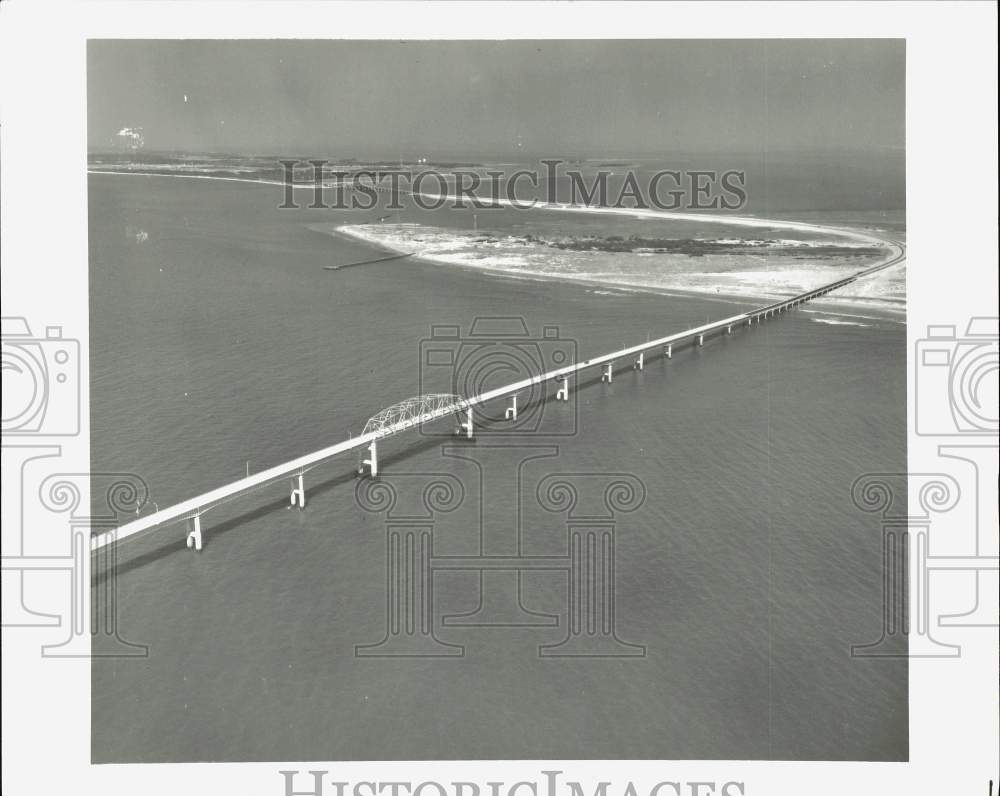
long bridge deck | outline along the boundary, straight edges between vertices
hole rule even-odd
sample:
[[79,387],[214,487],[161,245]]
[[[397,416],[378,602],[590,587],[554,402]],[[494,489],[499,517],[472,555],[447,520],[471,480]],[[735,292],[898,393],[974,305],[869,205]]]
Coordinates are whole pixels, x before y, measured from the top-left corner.
[[660,352],[669,357],[674,345],[689,342],[703,343],[705,337],[720,332],[731,332],[735,326],[758,324],[774,315],[843,287],[859,279],[897,264],[905,258],[905,246],[895,241],[884,241],[896,250],[895,255],[878,264],[836,281],[785,299],[745,312],[533,376],[471,397],[453,396],[425,396],[437,400],[423,412],[410,414],[394,422],[380,425],[356,437],[285,462],[124,524],[119,528],[92,536],[91,549],[97,550],[154,529],[189,520],[193,521],[194,529],[188,533],[188,546],[201,550],[202,543],[201,515],[233,499],[289,477],[294,478],[291,494],[291,504],[305,505],[304,474],[313,468],[345,453],[367,448],[371,457],[364,462],[373,476],[377,474],[376,441],[451,415],[466,415],[461,428],[472,437],[474,409],[489,402],[512,396],[531,387],[547,382],[561,382],[556,398],[567,398],[570,378],[586,370],[603,368],[605,380],[610,380],[616,360],[633,360],[634,365],[641,368],[646,353]]

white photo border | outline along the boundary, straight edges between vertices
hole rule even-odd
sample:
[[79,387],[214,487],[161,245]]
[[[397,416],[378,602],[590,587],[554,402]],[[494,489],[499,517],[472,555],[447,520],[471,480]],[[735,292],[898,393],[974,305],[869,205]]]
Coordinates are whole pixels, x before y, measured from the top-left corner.
[[[3,314],[61,324],[67,335],[80,339],[81,362],[88,362],[88,277],[86,51],[89,38],[574,38],[906,38],[907,112],[908,385],[916,384],[915,350],[930,325],[954,325],[961,333],[971,317],[997,317],[997,9],[992,3],[449,3],[142,2],[60,3],[15,0],[0,4],[0,214]],[[285,794],[282,770],[328,770],[326,781],[544,781],[542,770],[560,770],[592,791],[599,781],[610,781],[615,796],[631,781],[643,795],[659,782],[740,782],[746,795],[878,793],[986,793],[988,780],[998,781],[998,649],[996,628],[969,628],[960,659],[912,658],[910,664],[910,761],[903,763],[724,761],[517,761],[90,765],[90,664],[86,658],[45,659],[39,646],[52,641],[43,628],[3,629],[3,793],[57,792],[123,794]],[[938,439],[914,434],[912,391],[908,403],[910,473],[935,473],[943,468]],[[80,434],[61,442],[64,471],[89,471],[89,400],[84,366]],[[21,499],[4,479],[4,504]],[[51,575],[52,590],[65,589],[59,574]]]

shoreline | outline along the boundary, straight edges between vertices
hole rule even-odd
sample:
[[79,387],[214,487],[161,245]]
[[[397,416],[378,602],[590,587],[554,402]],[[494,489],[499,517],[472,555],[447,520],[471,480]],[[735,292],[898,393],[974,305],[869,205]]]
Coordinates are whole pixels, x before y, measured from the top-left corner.
[[[733,305],[754,304],[759,300],[779,300],[796,294],[794,290],[766,292],[738,292],[646,284],[595,279],[570,275],[554,276],[535,272],[514,271],[480,266],[466,262],[455,262],[428,255],[406,252],[378,239],[366,236],[342,225],[325,228],[323,224],[306,225],[312,231],[329,236],[339,236],[368,245],[381,251],[390,251],[397,254],[409,254],[410,258],[439,267],[460,268],[469,271],[517,281],[573,284],[589,288],[613,291],[620,294],[633,293],[710,300]],[[816,299],[812,302],[817,312],[850,316],[846,309],[861,309],[880,314],[880,319],[906,324],[906,300],[876,299],[843,296]],[[890,249],[885,256],[867,267],[873,267],[896,255]]]
[[[781,298],[794,292],[737,292],[679,287],[670,287],[593,279],[563,275],[558,277],[537,273],[519,273],[451,261],[404,251],[346,228],[353,225],[335,226],[331,223],[306,224],[306,229],[330,236],[335,234],[392,254],[408,254],[414,259],[437,266],[458,267],[477,272],[520,281],[561,282],[618,291],[685,298],[696,297],[728,304],[752,303],[758,299]],[[570,205],[559,203],[537,202],[529,209],[556,212],[604,214],[624,216],[647,220],[676,220],[750,227],[773,227],[838,236],[886,249],[886,255],[868,267],[876,266],[896,256],[904,256],[898,267],[905,268],[905,245],[900,241],[849,228],[776,218],[730,215],[724,216],[633,208],[597,207]],[[829,314],[845,314],[842,309],[862,309],[883,314],[886,320],[906,324],[906,298],[899,301],[840,296],[814,300],[814,306]],[[94,169],[88,167],[87,174],[178,178],[286,187],[283,181],[191,174]],[[494,205],[516,207],[522,203],[499,198],[491,201]],[[441,194],[420,193],[425,199],[441,199]],[[315,190],[313,184],[295,184],[293,188]]]

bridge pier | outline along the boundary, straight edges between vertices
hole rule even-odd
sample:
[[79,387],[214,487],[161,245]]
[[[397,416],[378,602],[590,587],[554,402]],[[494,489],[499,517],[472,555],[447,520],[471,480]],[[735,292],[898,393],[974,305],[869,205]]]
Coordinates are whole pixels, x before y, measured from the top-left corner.
[[505,419],[510,420],[516,420],[518,411],[517,402],[517,393],[511,396],[511,404],[505,411]]
[[[184,522],[186,547],[201,550],[204,542],[199,513],[224,500],[236,497],[265,484],[273,483],[285,477],[291,478],[290,504],[304,507],[304,470],[330,458],[368,448],[370,457],[362,461],[357,473],[364,476],[366,467],[373,479],[379,475],[375,440],[417,427],[428,421],[445,419],[465,411],[467,420],[460,426],[468,438],[473,437],[473,418],[471,409],[486,398],[510,397],[511,401],[505,415],[509,421],[517,418],[517,400],[512,391],[524,388],[524,381],[468,398],[451,393],[434,393],[416,396],[384,409],[369,419],[360,437],[349,435],[348,439],[253,475],[247,475],[197,498],[146,514],[112,529],[95,534],[91,541],[92,551],[116,545],[125,538],[152,529]],[[898,246],[899,253],[889,261],[863,270],[854,275],[793,296],[770,307],[756,309],[694,328],[707,329],[710,334],[725,327],[728,335],[745,319],[748,326],[758,325],[776,311],[783,312],[828,295],[862,277],[897,264],[904,258],[904,247]],[[623,350],[618,350],[527,380],[532,385],[545,378],[561,382],[556,395],[557,400],[568,400],[568,375],[602,364],[601,380],[606,383],[612,382],[614,364],[609,358],[623,355]],[[677,340],[686,345],[697,337],[697,346],[703,346],[706,332],[694,332],[689,329],[662,339]],[[664,360],[672,358],[672,344],[662,343]],[[654,350],[648,338],[646,344],[625,350]],[[637,369],[644,368],[644,354],[633,362]],[[200,506],[195,516],[190,514],[191,505]],[[47,620],[55,618],[49,615],[41,615]]]
[[464,432],[467,439],[472,439],[474,435],[473,411],[471,407],[466,408],[466,420],[460,422],[460,432]]
[[640,352],[637,358],[634,363],[633,368],[640,371],[644,370],[644,352]]
[[374,440],[368,447],[369,453],[369,457],[362,460],[362,474],[365,466],[368,467],[370,477],[374,479],[378,476],[378,465],[377,446]]
[[568,401],[568,392],[569,376],[558,377],[560,384],[555,396],[557,401]]
[[203,538],[200,520],[200,515],[194,515],[192,518],[192,530],[187,534],[186,541],[186,546],[200,552],[203,547]]
[[290,494],[290,505],[294,507],[297,503],[299,508],[304,509],[305,505],[304,474],[300,473],[292,482],[292,488]]
[[668,359],[672,359],[672,343],[665,346],[664,352],[664,356]]

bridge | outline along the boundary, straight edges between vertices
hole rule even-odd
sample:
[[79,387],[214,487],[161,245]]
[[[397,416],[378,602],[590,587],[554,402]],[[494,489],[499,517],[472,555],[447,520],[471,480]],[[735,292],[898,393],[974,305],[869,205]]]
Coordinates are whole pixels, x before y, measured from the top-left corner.
[[364,451],[368,454],[361,462],[360,475],[378,476],[378,441],[445,417],[458,416],[460,433],[469,438],[474,437],[476,409],[494,401],[510,399],[504,414],[506,420],[517,420],[517,394],[539,385],[554,384],[556,401],[568,401],[574,378],[586,371],[600,370],[602,382],[612,382],[617,362],[627,362],[629,369],[643,370],[647,356],[672,357],[674,348],[686,343],[702,346],[707,336],[730,335],[739,327],[759,325],[778,315],[903,261],[906,247],[896,241],[880,241],[896,251],[887,260],[839,280],[755,309],[579,362],[574,363],[472,396],[445,394],[420,395],[390,406],[370,418],[360,436],[318,450],[209,491],[91,537],[91,550],[98,550],[146,532],[183,522],[191,523],[186,535],[187,547],[202,550],[204,538],[201,518],[209,511],[242,495],[251,493],[287,478],[291,479],[290,503],[304,509],[306,500],[305,476],[311,469],[352,451]]

